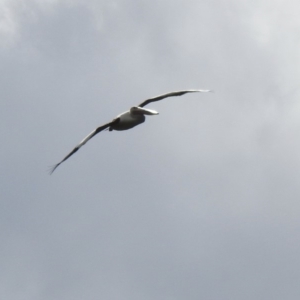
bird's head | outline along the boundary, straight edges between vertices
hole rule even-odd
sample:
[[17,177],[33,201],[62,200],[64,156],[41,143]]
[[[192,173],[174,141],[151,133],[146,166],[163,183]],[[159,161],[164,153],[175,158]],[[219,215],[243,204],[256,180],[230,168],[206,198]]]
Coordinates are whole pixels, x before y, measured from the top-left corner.
[[159,113],[153,110],[147,109],[145,109],[141,107],[131,107],[130,112],[133,115],[155,115],[159,114]]

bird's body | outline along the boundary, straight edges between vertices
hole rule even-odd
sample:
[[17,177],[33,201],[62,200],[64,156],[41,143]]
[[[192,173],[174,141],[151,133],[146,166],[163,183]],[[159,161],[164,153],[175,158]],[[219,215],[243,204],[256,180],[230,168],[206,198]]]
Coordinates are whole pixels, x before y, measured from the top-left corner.
[[111,131],[114,130],[121,131],[130,129],[144,122],[146,118],[144,115],[138,115],[134,116],[129,112],[131,111],[127,111],[117,116],[120,120],[119,122],[115,124],[110,126],[109,130]]
[[121,131],[130,129],[144,122],[146,118],[145,115],[155,115],[159,113],[153,110],[149,110],[139,107],[132,107],[131,109],[117,116],[116,119],[120,119],[118,120],[120,121],[110,126],[109,129],[110,131],[114,130]]
[[116,130],[117,131],[121,131],[130,129],[144,122],[146,118],[145,115],[157,115],[158,112],[148,109],[142,108],[152,102],[158,101],[168,97],[176,96],[180,96],[187,93],[198,92],[210,92],[210,90],[187,90],[181,91],[173,92],[154,97],[146,100],[137,106],[131,107],[130,110],[118,115],[117,117],[110,122],[97,128],[93,131],[80,142],[64,159],[57,164],[51,168],[50,173],[52,174],[59,165],[66,160],[77,151],[82,146],[89,140],[98,133],[106,129],[110,131]]

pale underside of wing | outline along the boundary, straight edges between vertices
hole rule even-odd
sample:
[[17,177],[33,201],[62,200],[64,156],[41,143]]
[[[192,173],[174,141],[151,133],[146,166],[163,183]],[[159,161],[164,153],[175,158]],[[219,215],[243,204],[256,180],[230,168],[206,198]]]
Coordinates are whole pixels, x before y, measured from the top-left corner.
[[81,141],[67,156],[58,163],[52,167],[50,169],[50,174],[52,174],[58,166],[66,160],[76,152],[88,141],[93,137],[100,132],[113,125],[119,122],[119,118],[115,119],[111,122],[106,124],[99,127],[94,130]]
[[187,93],[202,92],[211,92],[211,90],[203,90],[197,89],[199,90],[194,89],[193,90],[189,90],[177,91],[168,93],[151,98],[148,99],[144,101],[140,104],[137,106],[142,107],[143,107],[152,102],[158,101],[163,99],[166,98],[170,97],[179,96],[183,95]]

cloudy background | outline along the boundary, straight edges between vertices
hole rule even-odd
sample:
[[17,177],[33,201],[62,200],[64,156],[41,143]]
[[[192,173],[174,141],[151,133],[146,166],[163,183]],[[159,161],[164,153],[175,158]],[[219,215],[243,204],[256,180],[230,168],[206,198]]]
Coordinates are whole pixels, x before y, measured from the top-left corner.
[[[5,300],[94,299],[196,300],[203,299],[220,300],[300,299],[300,280],[300,88],[300,39],[299,0],[250,1],[166,0],[162,1],[130,0],[99,1],[73,0],[0,0],[0,120],[1,124],[0,213],[0,298]],[[126,132],[102,132],[49,176],[46,168],[60,161],[88,133],[144,99],[166,92],[190,88],[214,89],[214,94],[191,94],[148,105],[161,113],[148,119],[144,124]]]

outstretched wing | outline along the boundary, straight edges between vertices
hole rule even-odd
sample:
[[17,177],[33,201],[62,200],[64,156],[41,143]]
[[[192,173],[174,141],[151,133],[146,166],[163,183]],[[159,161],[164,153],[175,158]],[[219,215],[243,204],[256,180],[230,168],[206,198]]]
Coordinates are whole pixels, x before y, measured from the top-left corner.
[[172,92],[165,94],[161,95],[148,99],[144,101],[140,104],[137,106],[142,107],[143,107],[152,102],[158,101],[168,97],[179,96],[183,95],[187,93],[202,92],[211,92],[211,90],[186,90],[182,91],[178,91]]
[[79,150],[79,148],[83,146],[88,141],[97,134],[102,131],[114,124],[118,123],[120,119],[118,118],[116,119],[115,119],[111,122],[101,126],[97,128],[93,131],[80,142],[65,158],[55,165],[50,169],[50,174],[52,174],[58,166]]

